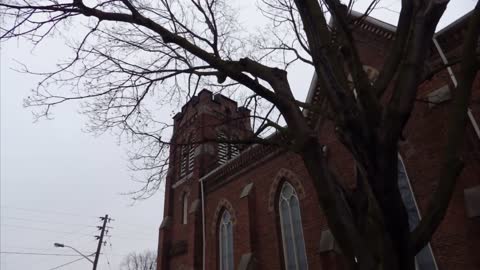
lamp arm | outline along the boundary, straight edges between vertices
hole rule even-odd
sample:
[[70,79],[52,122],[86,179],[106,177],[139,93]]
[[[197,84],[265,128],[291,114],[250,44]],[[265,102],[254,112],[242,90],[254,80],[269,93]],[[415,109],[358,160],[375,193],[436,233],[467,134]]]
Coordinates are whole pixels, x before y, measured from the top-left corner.
[[[70,248],[82,256],[93,264],[93,261],[87,256],[83,254],[79,251],[73,247],[66,245],[63,246],[68,247]],[[95,254],[94,252],[92,255]]]

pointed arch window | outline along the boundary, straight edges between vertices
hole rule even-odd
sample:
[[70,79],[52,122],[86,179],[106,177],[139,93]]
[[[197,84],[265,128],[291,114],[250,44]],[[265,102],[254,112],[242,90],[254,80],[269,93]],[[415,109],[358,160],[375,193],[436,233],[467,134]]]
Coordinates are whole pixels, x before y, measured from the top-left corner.
[[187,137],[187,140],[185,140],[184,144],[181,145],[180,154],[180,178],[184,177],[193,170],[194,166],[194,162],[195,152],[197,145],[192,143],[196,141],[196,135],[197,134],[193,133]]
[[285,270],[307,270],[308,268],[303,232],[298,196],[292,185],[287,182],[285,182],[282,187],[279,198],[279,209],[281,230],[283,246],[285,265]]
[[[421,217],[420,213],[407,172],[405,165],[400,155],[398,155],[397,167],[398,171],[398,185],[402,198],[404,204],[408,215],[408,219],[410,231],[413,231],[417,226],[420,223]],[[430,243],[429,243],[419,251],[415,257],[416,270],[438,270],[438,268]]]
[[[218,159],[220,164],[224,164],[225,163],[230,159],[238,155],[239,155],[240,151],[237,145],[229,143],[222,142],[218,142]],[[217,137],[219,141],[231,140],[234,138],[231,136],[227,136],[226,133],[220,131],[220,132],[217,133]]]
[[230,214],[226,209],[222,215],[220,222],[219,229],[219,260],[220,270],[233,270],[234,261],[233,250],[233,228],[232,219]]
[[182,224],[187,224],[188,210],[188,195],[186,192],[183,194],[182,201]]

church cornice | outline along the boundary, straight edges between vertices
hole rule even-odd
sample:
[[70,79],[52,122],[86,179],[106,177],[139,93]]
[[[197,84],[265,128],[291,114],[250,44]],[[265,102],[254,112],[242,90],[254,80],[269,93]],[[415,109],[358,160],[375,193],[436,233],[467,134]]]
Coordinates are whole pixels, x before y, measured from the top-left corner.
[[203,181],[206,187],[206,192],[209,192],[219,188],[234,179],[239,175],[244,173],[254,167],[259,166],[276,156],[286,151],[281,148],[269,145],[259,145],[257,144],[250,147],[241,152],[238,156],[230,160],[226,163],[214,169],[200,179],[199,181]]

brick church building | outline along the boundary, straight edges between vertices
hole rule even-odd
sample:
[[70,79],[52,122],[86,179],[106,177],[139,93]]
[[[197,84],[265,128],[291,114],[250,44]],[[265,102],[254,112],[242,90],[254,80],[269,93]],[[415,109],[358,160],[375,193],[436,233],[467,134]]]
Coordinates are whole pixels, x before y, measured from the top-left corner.
[[[293,153],[271,147],[259,145],[245,146],[211,142],[200,145],[173,145],[170,151],[170,166],[165,188],[164,218],[160,228],[158,251],[158,270],[221,270],[270,269],[287,270],[322,269],[333,270],[342,268],[341,252],[336,245],[318,202],[313,184],[300,158]],[[451,98],[451,92],[457,84],[454,67],[442,71],[423,84],[419,90],[415,107],[400,143],[399,164],[399,185],[409,216],[410,225],[415,226],[419,221],[436,182],[440,164],[441,150],[446,138],[445,121]],[[480,266],[480,135],[476,119],[480,119],[480,76],[474,85],[464,152],[465,166],[459,178],[446,216],[430,243],[416,256],[417,270],[479,270]],[[174,118],[173,142],[199,140],[206,138],[240,138],[251,135],[249,109],[238,107],[236,102],[222,95],[213,95],[209,90],[203,90],[190,100]],[[367,71],[373,80],[381,66],[394,34],[395,27],[368,17],[358,24],[354,36]],[[428,62],[432,70],[459,55],[468,14],[437,33],[432,43]],[[335,137],[332,128],[326,127],[319,136],[328,146],[329,160],[342,179],[353,179],[354,162]],[[314,77],[307,101],[314,102],[318,99]],[[346,182],[347,187],[354,184]]]

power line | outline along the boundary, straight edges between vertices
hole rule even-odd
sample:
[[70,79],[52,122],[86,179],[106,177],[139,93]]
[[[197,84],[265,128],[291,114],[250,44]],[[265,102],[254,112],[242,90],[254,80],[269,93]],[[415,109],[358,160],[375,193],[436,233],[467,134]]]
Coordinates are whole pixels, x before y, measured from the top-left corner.
[[[116,231],[124,231],[128,233],[134,234],[136,235],[141,234],[148,237],[155,236],[157,232],[153,230],[152,231],[151,233],[144,232],[132,229],[126,229],[122,227],[118,226],[116,227]],[[115,227],[111,227],[110,229],[115,229],[113,228]]]
[[[79,228],[75,228],[75,230],[72,230],[72,233],[68,235],[63,236],[59,238],[55,239],[55,241],[67,241],[67,238],[69,242],[76,241],[81,238],[89,237],[90,239],[96,232],[96,230],[92,228],[88,227],[81,227]],[[89,233],[90,232],[90,234],[84,234],[85,232]],[[96,228],[98,226],[92,226]],[[94,230],[95,231],[90,231],[92,230]]]
[[63,264],[55,267],[53,268],[47,269],[49,270],[53,270],[58,269],[62,267],[76,262],[84,259],[83,257],[78,259],[77,259]]
[[16,217],[2,216],[1,219],[7,219],[25,221],[36,222],[40,223],[51,224],[59,225],[76,226],[93,227],[97,227],[96,226],[83,224],[73,223],[66,223],[47,221],[39,220],[22,218]]
[[111,237],[123,239],[133,239],[150,240],[155,240],[156,238],[154,236],[150,237],[140,237],[137,235],[131,236],[127,236],[122,234],[118,235],[120,234],[115,234],[115,236],[108,236]]
[[23,229],[32,230],[49,232],[53,233],[62,234],[76,234],[78,235],[93,236],[89,234],[85,234],[75,233],[75,231],[71,231],[67,232],[63,231],[58,231],[41,228],[31,227],[15,225],[5,224],[0,224],[2,228],[3,227],[8,227],[18,229]]
[[123,226],[124,225],[131,227],[135,227],[133,228],[138,229],[138,227],[140,227],[149,228],[150,226],[143,224],[136,223],[126,222],[122,220],[117,218],[117,223],[119,223]]
[[11,245],[4,247],[1,248],[12,249],[23,249],[32,250],[47,251],[51,251],[53,248],[54,247],[50,248],[40,248],[32,247],[16,246],[9,246]]
[[[52,252],[52,250],[56,250],[53,246],[49,248],[37,248],[33,247],[17,246],[8,246],[2,248],[4,249],[6,249],[21,250],[17,252],[22,252],[29,253],[32,251],[30,250],[37,251],[41,251]],[[84,251],[83,253],[89,253]],[[23,251],[23,250],[27,250],[28,251]]]
[[[111,265],[109,259],[109,252],[108,255],[105,248],[105,256],[109,270],[111,270]],[[110,248],[111,251],[111,246],[112,246],[110,242],[109,244]]]
[[81,256],[81,255],[74,254],[70,254],[52,253],[45,253],[27,252],[23,252],[5,251],[0,251],[1,254],[8,254],[25,255],[30,255],[47,256],[64,256],[69,257],[76,256],[74,257]]
[[2,205],[1,208],[13,209],[22,211],[33,212],[41,212],[49,214],[64,215],[80,217],[98,218],[95,216],[91,216],[78,214],[69,212],[65,212],[48,210],[40,209],[28,208],[16,207],[6,206]]

